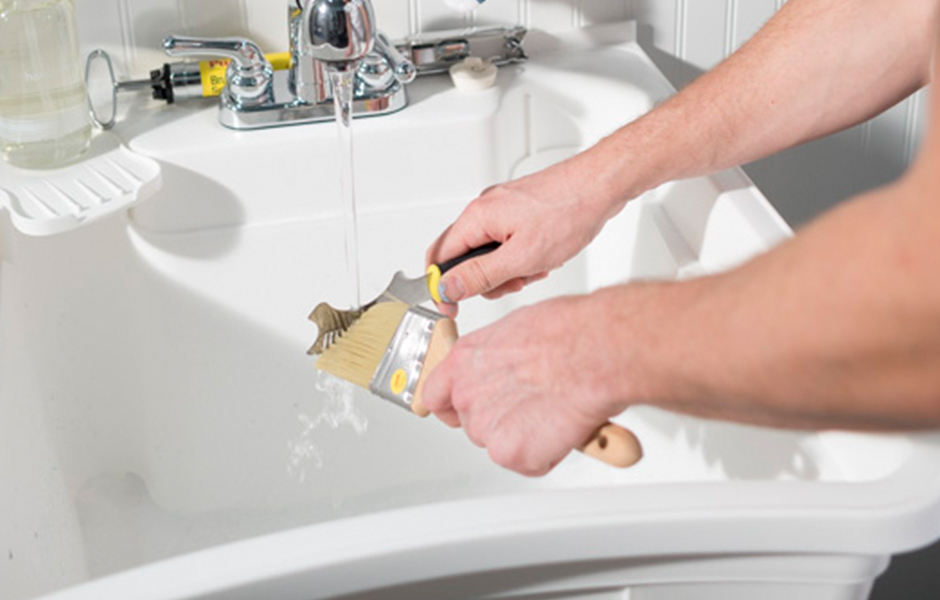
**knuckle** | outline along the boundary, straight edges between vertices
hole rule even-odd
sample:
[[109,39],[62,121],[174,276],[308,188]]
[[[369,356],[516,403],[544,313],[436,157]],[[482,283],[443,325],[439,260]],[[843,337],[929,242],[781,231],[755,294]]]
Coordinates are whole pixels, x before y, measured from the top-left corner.
[[464,222],[468,222],[478,226],[480,221],[485,217],[486,213],[485,206],[489,201],[489,196],[485,194],[468,204],[463,210],[462,219]]
[[471,409],[473,402],[472,395],[466,392],[462,389],[455,389],[452,394],[451,402],[454,409],[458,414],[462,415],[468,413]]
[[540,477],[548,473],[555,465],[551,462],[546,462],[538,457],[526,443],[522,439],[509,436],[500,436],[487,444],[487,449],[492,461],[498,465],[529,477]]
[[524,465],[522,445],[507,436],[503,435],[491,441],[487,448],[491,460],[501,467],[520,472]]
[[423,407],[432,413],[438,413],[442,409],[443,405],[438,396],[435,395],[428,390],[426,385],[420,396],[420,402]]
[[472,412],[472,402],[464,396],[460,396],[453,399],[452,402],[453,409],[461,418],[461,420],[465,420]]
[[464,431],[469,440],[478,447],[485,447],[486,443],[486,439],[482,434],[479,426],[475,420],[472,420],[464,424]]
[[507,186],[503,183],[497,183],[486,188],[480,193],[479,198],[489,200],[494,197],[499,195],[507,190]]

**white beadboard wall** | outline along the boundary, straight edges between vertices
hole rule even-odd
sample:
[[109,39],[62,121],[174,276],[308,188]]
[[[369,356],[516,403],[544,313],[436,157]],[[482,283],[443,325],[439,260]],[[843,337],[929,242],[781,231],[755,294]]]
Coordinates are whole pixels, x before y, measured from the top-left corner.
[[[554,31],[625,19],[636,19],[639,23],[640,41],[665,74],[679,88],[719,62],[742,44],[779,9],[785,0],[489,0],[471,15],[457,15],[440,0],[373,0],[379,26],[394,39],[413,33],[483,24],[521,24],[530,28]],[[926,97],[924,90],[883,115],[855,128],[747,166],[747,171],[790,223],[801,224],[824,209],[852,195],[898,177],[917,151],[926,116]],[[286,0],[75,0],[83,49],[102,47],[111,52],[121,77],[141,76],[166,61],[159,43],[169,33],[206,36],[247,35],[268,51],[286,50]]]
[[[747,172],[787,220],[794,225],[800,225],[839,202],[861,192],[884,184],[898,177],[916,154],[926,122],[927,104],[926,89],[921,91],[883,114],[859,126],[746,166]],[[665,74],[679,88],[716,64],[742,45],[784,4],[785,0],[634,0],[631,16],[640,24],[640,42]]]
[[[103,47],[111,53],[121,73],[141,76],[165,61],[159,42],[169,33],[204,36],[246,35],[257,41],[265,51],[287,50],[287,0],[75,0],[80,36],[85,47]],[[627,19],[631,17],[633,0],[490,0],[473,13],[460,14],[447,7],[443,0],[373,0],[378,26],[393,39],[424,31],[460,28],[477,24],[522,24],[531,28],[556,31],[593,24]]]

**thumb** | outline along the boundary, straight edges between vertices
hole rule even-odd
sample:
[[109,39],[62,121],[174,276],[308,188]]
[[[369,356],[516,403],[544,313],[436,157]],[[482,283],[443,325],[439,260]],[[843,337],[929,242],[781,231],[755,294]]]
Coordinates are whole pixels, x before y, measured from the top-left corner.
[[442,277],[438,290],[442,300],[448,303],[455,303],[466,298],[486,293],[498,287],[513,277],[512,271],[506,261],[505,245],[494,252],[467,261],[448,270]]

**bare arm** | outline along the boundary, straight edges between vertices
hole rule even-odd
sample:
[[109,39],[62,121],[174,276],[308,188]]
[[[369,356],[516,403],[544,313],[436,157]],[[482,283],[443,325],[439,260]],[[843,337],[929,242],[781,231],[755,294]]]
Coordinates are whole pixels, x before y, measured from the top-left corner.
[[[940,169],[940,122],[935,121],[917,164],[902,181],[851,201],[825,215],[791,241],[729,273],[681,282],[630,284],[604,289],[589,295],[555,299],[515,311],[506,318],[461,339],[427,381],[424,404],[447,424],[463,427],[472,442],[487,448],[495,463],[533,476],[547,472],[601,423],[633,404],[651,404],[703,416],[779,427],[871,429],[940,428]],[[933,100],[932,115],[940,114],[940,100]]]
[[[588,153],[611,162],[611,188],[631,197],[664,181],[704,174],[750,162],[801,143],[850,127],[887,109],[928,82],[936,3],[917,0],[791,0],[741,49],[655,111],[615,133]],[[630,164],[643,157],[638,169],[645,171],[646,177],[638,176],[616,159],[630,155]]]
[[589,295],[556,299],[516,311],[501,321],[463,338],[426,382],[424,404],[448,424],[463,427],[472,441],[487,448],[495,462],[526,474],[543,474],[591,434],[596,426],[634,403],[652,404],[705,416],[782,427],[878,429],[940,428],[940,168],[940,96],[931,99],[930,129],[915,165],[898,182],[859,197],[827,213],[787,243],[731,272],[684,282],[631,284],[609,288]]
[[[730,273],[682,284],[627,286],[603,292],[597,300],[616,314],[625,315],[623,301],[639,301],[659,328],[644,327],[646,353],[638,354],[634,379],[620,378],[621,386],[608,397],[630,398],[610,410],[638,402],[650,402],[706,416],[786,427],[885,429],[940,427],[940,150],[940,95],[931,95],[930,128],[916,162],[899,181],[843,204],[800,232],[794,240]],[[867,101],[873,106],[892,97],[888,90],[871,90]],[[636,353],[637,341],[621,339],[613,343]],[[940,29],[935,15],[928,20],[933,31]]]
[[[685,284],[639,286],[605,290],[596,300],[628,322],[635,321],[635,309],[624,304],[639,301],[648,309],[644,316],[662,327],[643,330],[644,342],[624,339],[627,329],[613,328],[621,338],[611,343],[638,356],[633,379],[621,378],[610,396],[637,402],[651,402],[707,416],[778,426],[883,429],[940,427],[940,169],[940,125],[935,119],[927,143],[914,167],[900,182],[855,199],[824,216],[786,245],[730,273]],[[940,104],[934,97],[932,115],[940,114]],[[639,343],[647,353],[637,354]]]
[[[785,427],[886,429],[940,427],[940,287],[937,283],[940,262],[935,255],[925,257],[927,228],[917,227],[919,218],[940,218],[936,211],[895,214],[917,189],[904,184],[858,200],[824,218],[796,241],[732,274],[681,285],[653,285],[604,291],[603,306],[615,314],[623,312],[623,302],[645,306],[644,318],[663,326],[657,332],[644,328],[645,337],[616,345],[635,354],[637,360],[629,369],[634,377],[619,378],[610,398],[620,398],[619,409],[631,403],[652,403],[704,416]],[[940,238],[940,231],[934,226],[934,240]],[[627,330],[611,328],[622,335]]]
[[693,83],[669,101],[633,123],[628,124],[583,153],[535,175],[492,188],[470,204],[464,214],[430,247],[428,262],[440,262],[491,241],[503,242],[503,248],[483,259],[466,263],[444,278],[448,298],[455,300],[482,293],[493,297],[515,290],[561,265],[593,239],[605,221],[619,211],[627,201],[665,181],[707,173],[747,162],[852,125],[886,109],[925,83],[928,78],[935,2],[920,0],[790,0],[754,38],[722,64]]

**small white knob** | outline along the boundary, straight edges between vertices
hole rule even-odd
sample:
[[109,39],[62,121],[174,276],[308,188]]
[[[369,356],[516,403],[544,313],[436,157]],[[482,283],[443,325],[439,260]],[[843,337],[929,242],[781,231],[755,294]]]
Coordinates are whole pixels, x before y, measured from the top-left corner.
[[493,64],[478,57],[469,57],[450,67],[449,72],[455,87],[460,90],[486,90],[495,84],[499,69]]

